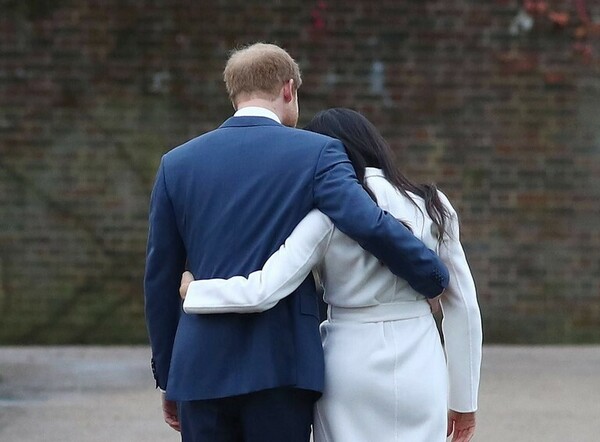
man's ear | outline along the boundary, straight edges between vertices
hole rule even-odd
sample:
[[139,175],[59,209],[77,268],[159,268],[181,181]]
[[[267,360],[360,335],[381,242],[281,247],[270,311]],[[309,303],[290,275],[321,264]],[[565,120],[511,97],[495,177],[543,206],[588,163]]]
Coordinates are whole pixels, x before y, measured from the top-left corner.
[[288,82],[284,83],[282,90],[283,92],[283,97],[286,103],[287,103],[291,102],[294,98],[294,80],[291,78]]

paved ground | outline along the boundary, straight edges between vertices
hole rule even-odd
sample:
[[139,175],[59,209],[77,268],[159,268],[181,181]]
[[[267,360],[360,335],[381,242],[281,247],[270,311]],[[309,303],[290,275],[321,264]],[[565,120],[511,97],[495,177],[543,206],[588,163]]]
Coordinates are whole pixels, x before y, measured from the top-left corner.
[[[158,395],[153,386],[148,366],[149,352],[146,347],[78,347],[24,348],[0,347],[0,441],[5,442],[135,441],[154,442],[178,441],[177,434],[162,423]],[[600,347],[515,347],[493,346],[485,347],[478,430],[475,440],[481,442],[534,441],[591,442],[600,441]]]

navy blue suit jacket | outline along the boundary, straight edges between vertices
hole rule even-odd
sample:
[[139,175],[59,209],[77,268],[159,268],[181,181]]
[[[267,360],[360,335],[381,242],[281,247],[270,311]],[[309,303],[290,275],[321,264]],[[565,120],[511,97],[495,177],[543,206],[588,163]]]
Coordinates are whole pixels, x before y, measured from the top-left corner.
[[448,273],[441,261],[392,216],[379,209],[359,184],[342,144],[337,140],[310,132],[286,127],[266,117],[232,117],[217,129],[196,138],[170,151],[162,158],[151,197],[149,233],[145,281],[145,310],[153,357],[153,367],[157,385],[166,389],[168,398],[179,401],[226,397],[285,385],[322,392],[324,372],[315,284],[311,276],[293,293],[268,311],[252,314],[189,315],[182,313],[179,289],[181,274],[186,267],[199,279],[246,275],[262,267],[269,256],[277,250],[304,216],[315,206],[329,216],[336,226],[380,259],[396,274],[407,280],[415,289],[429,297],[437,296],[448,283]]

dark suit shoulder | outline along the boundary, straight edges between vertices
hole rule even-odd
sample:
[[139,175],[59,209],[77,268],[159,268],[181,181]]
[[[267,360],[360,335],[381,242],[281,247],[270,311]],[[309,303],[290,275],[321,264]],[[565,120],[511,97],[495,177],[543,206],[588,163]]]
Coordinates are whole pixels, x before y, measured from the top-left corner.
[[321,134],[307,130],[303,129],[287,127],[288,126],[280,126],[282,129],[299,137],[303,137],[313,142],[318,143],[326,144],[330,142],[334,139],[326,135]]
[[211,149],[215,146],[220,144],[218,129],[210,131],[189,140],[182,144],[173,148],[162,156],[164,165],[167,169],[175,169],[186,168],[197,160],[198,157],[204,155],[207,149]]
[[216,129],[197,136],[173,148],[163,156],[168,157],[174,158],[180,155],[184,155],[189,152],[195,150],[208,143],[213,138],[218,135],[218,130]]
[[306,130],[281,126],[281,130],[284,132],[286,137],[289,137],[290,142],[294,142],[320,151],[326,146],[333,142],[339,142],[339,141],[328,136]]
[[[262,125],[235,127],[221,127],[198,136],[167,152],[163,157],[165,168],[178,170],[188,169],[191,164],[197,163],[197,159],[201,157],[206,161],[209,157],[222,158],[233,151],[226,147],[256,145],[257,151],[267,149],[273,149],[282,153],[291,161],[303,157],[302,163],[317,161],[324,148],[334,142],[340,142],[330,137],[301,129],[287,127],[282,125]],[[285,146],[284,151],[280,149]]]

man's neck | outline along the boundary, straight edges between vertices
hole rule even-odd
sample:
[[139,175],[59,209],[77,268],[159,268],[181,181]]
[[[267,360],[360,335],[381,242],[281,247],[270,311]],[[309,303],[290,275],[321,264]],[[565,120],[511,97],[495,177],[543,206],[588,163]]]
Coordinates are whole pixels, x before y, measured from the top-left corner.
[[258,98],[254,98],[238,103],[236,111],[237,110],[247,107],[259,107],[267,109],[275,113],[275,108],[273,102],[269,100]]
[[242,109],[246,107],[261,107],[270,111],[274,113],[280,121],[283,121],[284,112],[282,112],[281,107],[278,103],[278,100],[274,100],[263,98],[258,97],[254,97],[239,102],[236,107],[236,110]]
[[250,116],[255,117],[264,117],[269,118],[281,124],[281,120],[279,118],[275,113],[268,109],[262,107],[254,106],[249,106],[237,110],[234,114],[234,117],[246,117]]

